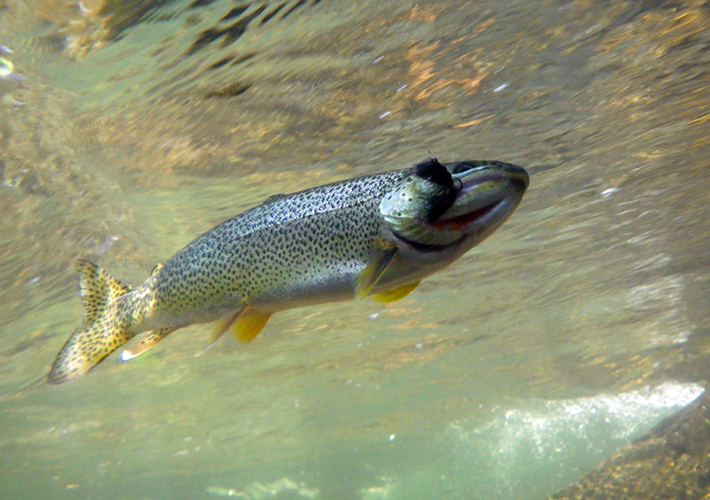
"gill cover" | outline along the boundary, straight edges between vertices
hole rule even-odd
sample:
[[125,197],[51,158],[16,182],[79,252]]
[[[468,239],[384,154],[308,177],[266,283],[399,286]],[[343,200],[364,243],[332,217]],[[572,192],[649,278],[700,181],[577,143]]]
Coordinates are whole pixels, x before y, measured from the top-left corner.
[[451,174],[448,169],[433,157],[416,165],[410,175],[382,198],[379,207],[380,215],[393,233],[414,242],[428,245],[445,246],[456,241],[460,236],[436,229],[431,225],[437,220],[451,207],[456,200],[460,184]]

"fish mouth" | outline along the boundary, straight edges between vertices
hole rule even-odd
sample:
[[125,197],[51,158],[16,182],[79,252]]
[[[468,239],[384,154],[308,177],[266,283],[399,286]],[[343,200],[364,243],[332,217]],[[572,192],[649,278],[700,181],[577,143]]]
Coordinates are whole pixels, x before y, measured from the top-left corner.
[[440,219],[430,224],[433,230],[437,232],[447,233],[454,235],[454,239],[445,243],[434,243],[421,241],[417,241],[402,234],[401,232],[393,231],[393,235],[403,243],[420,252],[438,252],[460,245],[469,235],[463,230],[480,220],[488,218],[506,201],[502,200],[464,214],[444,220]]
[[501,200],[464,214],[450,218],[444,219],[439,219],[431,224],[432,226],[439,229],[456,230],[460,230],[469,225],[476,220],[485,218],[494,212],[504,201]]
[[455,247],[461,243],[466,239],[467,235],[462,235],[457,239],[452,242],[444,244],[440,244],[426,243],[410,239],[400,233],[393,231],[392,233],[395,238],[409,247],[419,252],[425,253],[434,252],[440,252],[449,248]]
[[455,201],[441,217],[432,223],[434,227],[444,230],[458,230],[466,232],[477,232],[484,226],[492,225],[496,227],[506,219],[518,205],[529,184],[529,175],[525,169],[516,165],[495,161],[471,161],[445,165],[460,187]]

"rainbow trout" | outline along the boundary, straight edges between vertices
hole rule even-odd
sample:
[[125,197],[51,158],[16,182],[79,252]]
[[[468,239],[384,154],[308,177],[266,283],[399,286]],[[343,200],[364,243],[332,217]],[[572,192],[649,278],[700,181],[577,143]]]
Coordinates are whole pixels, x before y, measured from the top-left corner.
[[195,323],[218,322],[211,342],[230,330],[240,340],[247,343],[257,336],[273,313],[290,308],[370,296],[384,302],[399,300],[414,290],[422,279],[452,263],[496,230],[518,206],[530,180],[524,168],[496,161],[467,161],[443,164],[432,158],[410,168],[339,182],[291,194],[271,197],[265,203],[224,222],[187,245],[164,264],[156,266],[148,280],[135,288],[122,284],[93,263],[79,259],[80,291],[85,310],[85,324],[76,330],[58,353],[48,376],[48,383],[58,384],[80,377],[118,348],[136,336],[136,340],[121,354],[123,360],[138,356],[177,329]]

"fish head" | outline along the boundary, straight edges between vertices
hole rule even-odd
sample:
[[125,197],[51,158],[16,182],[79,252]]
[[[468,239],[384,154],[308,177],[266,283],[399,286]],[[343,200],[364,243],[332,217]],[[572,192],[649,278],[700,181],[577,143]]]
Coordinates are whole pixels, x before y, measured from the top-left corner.
[[466,251],[482,241],[504,223],[518,206],[529,183],[529,175],[524,168],[511,164],[498,161],[466,161],[442,164],[433,158],[414,167],[412,173],[385,195],[380,204],[380,215],[395,244],[419,251],[429,252],[458,246]]
[[382,198],[379,209],[382,216],[393,225],[397,227],[398,221],[406,224],[408,220],[419,221],[430,223],[436,220],[455,203],[457,190],[455,184],[455,180],[450,171],[435,158],[430,158],[414,166],[409,175]]

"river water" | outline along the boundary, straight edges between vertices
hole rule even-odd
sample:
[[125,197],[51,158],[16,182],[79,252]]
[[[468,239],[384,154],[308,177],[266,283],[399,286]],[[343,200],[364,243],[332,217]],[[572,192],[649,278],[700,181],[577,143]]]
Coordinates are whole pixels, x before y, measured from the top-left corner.
[[[210,499],[228,496],[245,499],[541,499],[575,481],[609,455],[699,396],[710,373],[710,218],[706,216],[710,175],[710,4],[705,1],[379,1],[293,0],[246,2],[219,0],[85,1],[0,1],[0,347],[0,498]],[[206,324],[178,331],[144,356],[123,364],[115,354],[82,379],[56,387],[41,383],[55,355],[83,316],[73,267],[77,257],[95,261],[125,283],[140,284],[155,265],[216,224],[276,194],[410,165],[432,153],[441,160],[498,159],[527,167],[532,183],[519,209],[498,232],[451,267],[424,281],[409,297],[388,305],[365,301],[296,309],[275,315],[260,336],[247,346],[225,338],[201,357],[212,327]]]

